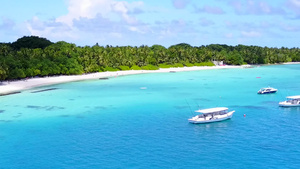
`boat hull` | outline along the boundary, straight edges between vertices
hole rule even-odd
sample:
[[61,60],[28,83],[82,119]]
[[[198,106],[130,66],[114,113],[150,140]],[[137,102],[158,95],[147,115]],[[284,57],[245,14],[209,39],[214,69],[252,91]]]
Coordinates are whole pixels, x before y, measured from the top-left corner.
[[278,91],[276,90],[277,91],[273,91],[263,92],[258,92],[258,94],[267,94],[276,93]]
[[277,91],[277,89],[270,87],[266,87],[268,88],[261,88],[258,92],[258,94],[265,94],[276,93]]
[[279,103],[279,106],[282,107],[300,107],[300,104],[291,104],[283,103]]
[[187,120],[191,123],[198,124],[209,123],[222,121],[227,120],[232,118],[233,114],[236,111],[230,111],[232,112],[228,112],[227,114],[219,116],[215,116],[214,118],[206,118],[208,119],[202,118],[197,118],[193,117],[193,118]]

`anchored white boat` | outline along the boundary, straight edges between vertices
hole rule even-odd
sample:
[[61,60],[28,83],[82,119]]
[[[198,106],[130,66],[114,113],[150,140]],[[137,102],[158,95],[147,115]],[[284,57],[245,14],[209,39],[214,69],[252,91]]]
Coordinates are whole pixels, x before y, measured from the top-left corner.
[[194,112],[197,112],[201,114],[196,116],[195,116],[187,120],[191,123],[205,123],[216,122],[225,120],[230,119],[235,111],[232,111],[228,112],[228,108],[226,107],[215,107],[217,108],[213,108],[198,110]]
[[277,89],[270,87],[266,87],[268,88],[261,88],[258,92],[258,94],[264,94],[273,93],[277,92]]
[[286,101],[280,102],[279,101],[279,106],[286,107],[295,107],[300,106],[300,95],[295,95],[297,96],[290,96],[286,97],[287,99]]

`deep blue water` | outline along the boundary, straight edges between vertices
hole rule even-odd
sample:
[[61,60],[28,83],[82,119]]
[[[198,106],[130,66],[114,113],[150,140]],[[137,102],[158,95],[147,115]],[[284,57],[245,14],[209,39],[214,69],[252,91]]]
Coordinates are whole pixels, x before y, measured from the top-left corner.
[[[284,100],[287,95],[300,95],[300,65],[273,65],[246,69],[233,69],[205,70],[189,72],[163,73],[124,76],[105,80],[100,80],[77,82],[44,87],[25,91],[19,94],[0,97],[0,168],[50,168],[196,168],[300,168],[300,108],[283,108],[278,106],[278,102]],[[196,125],[188,123],[187,119],[195,115],[194,110],[201,108],[209,108],[217,106],[223,106],[236,111],[232,119],[222,122]],[[269,86],[277,88],[278,92],[274,94],[264,95],[258,95],[257,92],[260,88]],[[41,91],[52,87],[56,90]]]

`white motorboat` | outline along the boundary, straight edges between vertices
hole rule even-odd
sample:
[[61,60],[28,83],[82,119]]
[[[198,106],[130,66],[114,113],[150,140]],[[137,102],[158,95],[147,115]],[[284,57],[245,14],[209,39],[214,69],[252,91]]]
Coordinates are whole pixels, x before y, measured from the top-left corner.
[[266,87],[268,88],[261,88],[258,92],[258,94],[266,94],[273,93],[277,92],[277,89],[270,87]]
[[225,120],[230,119],[235,111],[232,111],[228,112],[228,108],[224,107],[217,107],[215,108],[203,109],[195,111],[196,112],[200,113],[200,115],[195,116],[187,120],[191,123],[205,123],[216,122]]
[[279,106],[284,107],[295,107],[300,106],[300,95],[295,95],[297,96],[290,96],[286,97],[287,99],[286,101],[280,102],[279,101]]

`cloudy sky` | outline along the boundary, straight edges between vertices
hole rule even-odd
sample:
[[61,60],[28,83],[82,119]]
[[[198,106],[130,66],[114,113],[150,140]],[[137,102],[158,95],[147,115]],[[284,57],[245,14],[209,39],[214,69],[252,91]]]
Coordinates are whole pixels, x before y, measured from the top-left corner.
[[44,37],[54,42],[61,41],[61,40],[81,46],[91,46],[97,43],[102,46],[110,45],[117,46],[137,46],[146,45],[150,46],[157,44],[167,47],[180,43],[187,43],[193,46],[198,46],[212,44],[225,44],[234,46],[239,44],[248,45],[254,45],[272,47],[300,47],[300,0],[50,0],[2,0],[0,7],[0,42],[15,42],[19,37],[32,35]]

